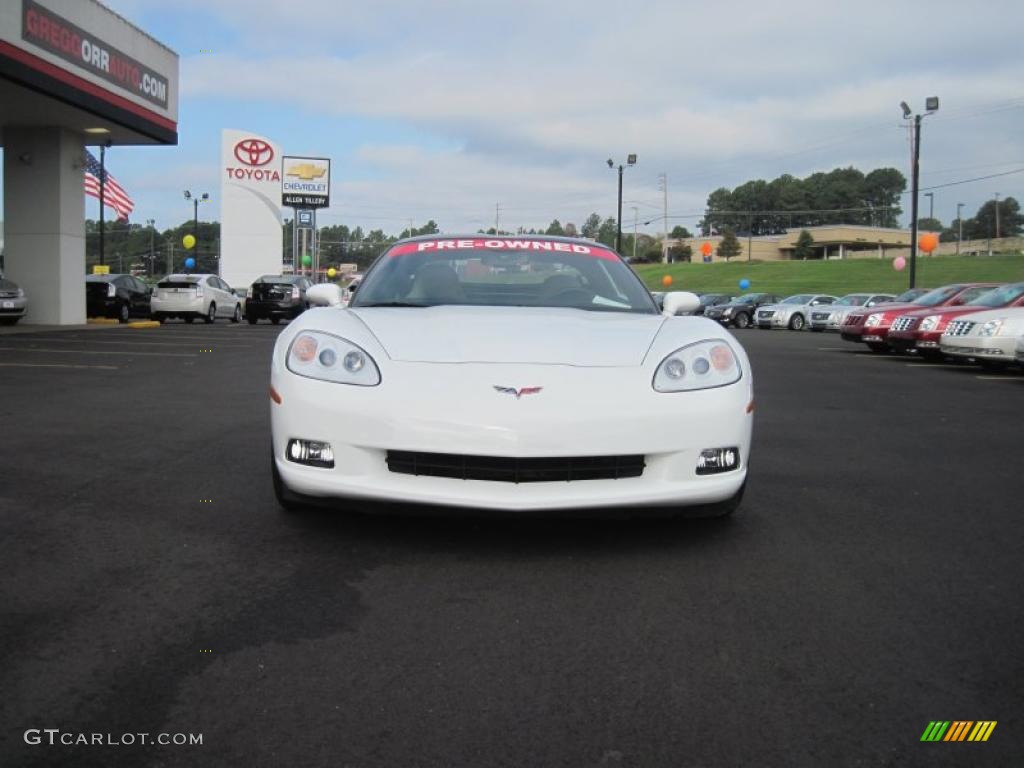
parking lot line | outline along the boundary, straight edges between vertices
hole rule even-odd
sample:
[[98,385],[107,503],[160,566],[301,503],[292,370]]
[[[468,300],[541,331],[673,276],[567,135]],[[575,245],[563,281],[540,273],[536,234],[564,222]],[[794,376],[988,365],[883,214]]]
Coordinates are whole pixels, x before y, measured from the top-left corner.
[[995,381],[999,381],[1024,382],[1024,378],[1017,376],[1017,377],[1010,375],[998,376],[976,375],[975,378],[980,380]]
[[119,370],[120,366],[110,365],[63,364],[55,363],[16,363],[0,362],[0,367],[48,368],[75,369]]
[[[54,343],[83,344],[128,345],[137,346],[141,345],[148,346],[175,346],[196,347],[195,341],[156,341],[134,340],[101,340],[70,338],[41,338],[34,337],[30,339],[21,339],[17,341],[24,341]],[[213,339],[220,348],[252,348],[252,344],[223,343]],[[198,339],[211,344],[211,339],[207,337]]]
[[135,352],[102,350],[77,350],[23,347],[0,347],[0,351],[30,352],[47,353],[111,355],[134,356],[190,357],[198,357],[197,353],[148,352],[144,351]]
[[944,363],[906,363],[907,367],[929,368],[938,369],[963,369],[966,367],[962,364]]

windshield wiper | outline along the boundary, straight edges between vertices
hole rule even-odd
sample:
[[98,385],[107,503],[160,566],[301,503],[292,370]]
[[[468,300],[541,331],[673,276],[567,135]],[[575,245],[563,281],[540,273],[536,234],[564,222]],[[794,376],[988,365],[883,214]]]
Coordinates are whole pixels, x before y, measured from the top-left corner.
[[364,304],[360,304],[353,307],[354,308],[388,307],[414,307],[423,308],[431,305],[420,303],[416,303],[397,301],[389,301],[387,302],[375,302]]

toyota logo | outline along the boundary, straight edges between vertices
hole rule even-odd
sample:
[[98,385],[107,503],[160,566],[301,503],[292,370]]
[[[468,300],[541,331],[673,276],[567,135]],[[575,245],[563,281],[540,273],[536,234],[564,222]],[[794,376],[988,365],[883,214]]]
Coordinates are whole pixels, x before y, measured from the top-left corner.
[[268,164],[273,159],[274,155],[273,149],[266,141],[250,138],[237,143],[234,148],[234,154],[239,162],[252,166],[262,166]]

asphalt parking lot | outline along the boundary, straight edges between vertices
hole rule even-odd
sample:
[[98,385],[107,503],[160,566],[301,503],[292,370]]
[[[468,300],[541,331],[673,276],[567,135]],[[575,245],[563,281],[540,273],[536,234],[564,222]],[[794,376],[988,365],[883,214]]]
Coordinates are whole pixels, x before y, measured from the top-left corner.
[[[1021,513],[1021,420],[1024,374],[992,375],[972,367],[924,365],[911,358],[880,357],[826,334],[738,331],[755,365],[757,408],[753,465],[743,508],[729,521],[388,519],[317,511],[295,516],[278,511],[271,488],[267,386],[270,350],[280,327],[218,324],[48,332],[0,336],[0,691],[3,765],[152,766],[911,766],[1018,765],[1024,746],[1020,712],[1024,682],[1024,524]],[[47,727],[77,734],[202,733],[202,746],[26,745],[23,732]],[[998,720],[987,743],[921,743],[924,728],[933,720]]]

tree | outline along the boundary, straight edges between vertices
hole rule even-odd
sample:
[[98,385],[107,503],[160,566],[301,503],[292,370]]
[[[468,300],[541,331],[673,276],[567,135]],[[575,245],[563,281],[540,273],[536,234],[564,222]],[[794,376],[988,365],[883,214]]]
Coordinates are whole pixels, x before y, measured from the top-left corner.
[[800,233],[796,242],[793,255],[795,259],[805,260],[814,257],[815,253],[813,246],[814,240],[812,235],[804,228]]
[[[1017,200],[1011,196],[999,201],[998,208],[998,232],[996,224],[996,205],[994,200],[988,201],[981,206],[973,219],[965,222],[964,229],[965,239],[982,239],[998,237],[1012,237],[1021,234],[1024,217],[1020,213],[1020,206]],[[972,222],[968,236],[968,221]]]
[[597,240],[603,244],[611,248],[615,248],[615,242],[618,228],[616,219],[609,217],[600,224],[597,234]]
[[585,221],[580,230],[582,237],[590,239],[597,239],[601,226],[601,220],[597,213],[592,213]]
[[730,227],[723,230],[723,238],[719,244],[717,250],[717,255],[727,261],[741,253],[742,248],[734,232]]
[[688,239],[692,237],[692,235],[686,227],[681,225],[676,225],[669,234],[669,237],[675,239]]
[[567,222],[564,226],[564,232],[565,236],[572,237],[577,237],[578,233],[577,228],[575,224],[571,222]]
[[672,245],[668,250],[669,263],[680,262],[691,262],[693,253],[692,247],[688,244]]
[[544,232],[544,234],[552,236],[563,236],[565,233],[564,229],[558,219],[554,219]]
[[941,232],[944,228],[940,220],[933,218],[923,217],[918,219],[918,230],[926,232]]

